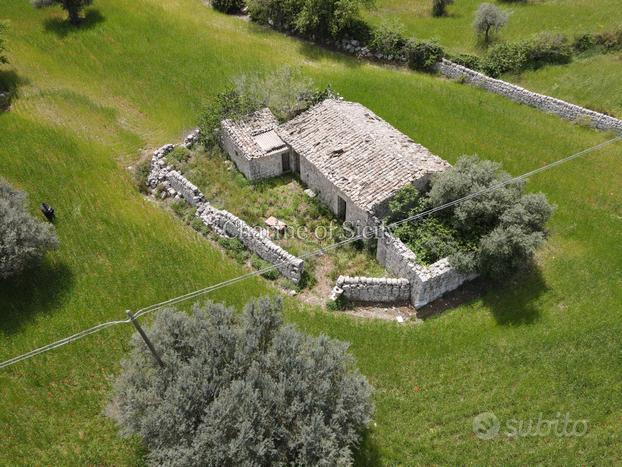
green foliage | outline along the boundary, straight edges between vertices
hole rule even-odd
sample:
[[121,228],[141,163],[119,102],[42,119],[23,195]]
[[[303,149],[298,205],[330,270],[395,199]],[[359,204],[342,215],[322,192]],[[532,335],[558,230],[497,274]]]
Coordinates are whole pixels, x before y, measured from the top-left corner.
[[351,30],[360,28],[360,9],[372,7],[375,0],[248,0],[249,14],[254,21],[269,25],[277,29],[296,33],[309,38],[319,40],[342,37]]
[[[268,262],[256,255],[251,255],[251,266],[259,271],[264,270],[271,267],[271,263]],[[279,271],[273,267],[272,268],[262,273],[262,277],[272,281],[279,279],[280,275]]]
[[407,42],[404,36],[404,28],[401,23],[394,21],[383,21],[378,27],[373,30],[371,39],[368,45],[373,52],[388,56],[397,56],[402,54]]
[[432,0],[432,16],[439,17],[446,16],[447,10],[448,5],[453,4],[455,0]]
[[498,280],[514,273],[520,268],[529,264],[537,248],[543,243],[546,233],[546,224],[554,210],[543,194],[523,194],[524,181],[508,183],[510,175],[502,171],[499,163],[479,159],[475,156],[463,156],[451,169],[439,174],[433,179],[430,191],[423,197],[410,187],[403,188],[390,203],[391,217],[394,221],[406,218],[430,208],[442,206],[473,194],[479,195],[416,222],[406,223],[397,226],[394,230],[395,234],[412,249],[423,264],[430,264],[444,257],[450,256],[453,265],[463,272],[476,272]]
[[161,311],[147,332],[165,364],[164,370],[158,367],[138,334],[133,335],[131,355],[122,363],[123,371],[117,381],[109,412],[117,421],[123,433],[140,435],[149,449],[148,462],[153,465],[314,465],[347,465],[353,462],[352,453],[372,416],[371,387],[355,366],[345,344],[324,336],[312,337],[282,324],[282,303],[276,300],[261,299],[247,305],[241,320],[233,310],[215,304],[197,305],[191,315],[169,310]]
[[[7,27],[7,23],[3,21],[0,21],[0,64],[4,64],[8,63],[8,59],[5,54],[6,50],[6,44],[4,36],[6,32]],[[1,88],[0,91],[2,90]]]
[[516,43],[504,43],[496,45],[490,49],[483,60],[482,69],[491,76],[496,77],[507,72],[517,73],[529,69],[537,69],[549,64],[566,64],[572,60],[573,49],[564,35],[549,33],[542,33],[529,40]]
[[211,4],[213,8],[219,11],[230,14],[231,13],[236,13],[240,11],[244,8],[245,4],[245,0],[211,0]]
[[458,64],[474,70],[478,71],[482,69],[482,59],[476,55],[464,54],[458,54],[460,55],[450,57],[452,61]]
[[191,151],[186,148],[182,146],[176,146],[173,150],[166,155],[165,158],[167,165],[178,171],[183,171],[191,157]]
[[578,54],[592,50],[600,51],[605,53],[622,50],[622,26],[620,26],[616,29],[611,31],[607,31],[595,34],[591,33],[587,33],[576,36],[573,42],[573,48]]
[[484,43],[489,43],[492,38],[492,33],[496,33],[508,23],[508,14],[493,4],[489,3],[481,3],[476,12],[473,26],[477,35],[483,38]]
[[406,49],[407,57],[409,67],[414,70],[429,72],[434,70],[434,66],[441,61],[445,54],[443,49],[436,41],[418,41],[413,39],[408,42]]
[[137,189],[142,193],[148,193],[147,180],[151,170],[151,160],[148,158],[140,161],[135,165],[133,173],[133,177],[134,183]]
[[84,8],[92,4],[94,0],[32,0],[32,3],[35,8],[43,8],[55,5],[57,5],[68,12],[68,19],[71,24],[76,25],[80,24],[81,20],[81,14]]
[[343,294],[338,296],[335,300],[329,300],[326,304],[327,310],[332,311],[343,311],[349,308],[350,304],[347,298]]
[[250,254],[242,242],[238,238],[219,237],[218,242],[229,254],[239,262],[242,263],[246,261],[250,255]]
[[38,221],[28,212],[27,197],[25,193],[14,189],[4,180],[0,178],[0,279],[5,279],[19,274],[34,262],[41,259],[47,251],[57,249],[58,243],[54,228],[51,224]]
[[232,80],[232,84],[229,89],[216,95],[205,107],[199,121],[203,143],[209,149],[215,147],[219,142],[218,133],[221,121],[225,119],[238,119],[243,118],[264,107],[268,107],[280,121],[284,121],[289,119],[326,98],[337,96],[330,87],[323,90],[314,89],[312,82],[298,70],[294,70],[287,65],[267,74],[247,74],[241,75]]

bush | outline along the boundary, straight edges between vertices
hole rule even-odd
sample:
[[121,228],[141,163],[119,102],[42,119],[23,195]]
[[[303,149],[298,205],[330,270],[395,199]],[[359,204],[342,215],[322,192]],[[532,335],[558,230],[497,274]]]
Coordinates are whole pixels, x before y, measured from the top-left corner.
[[343,311],[348,309],[350,305],[348,300],[343,294],[338,296],[335,300],[329,300],[326,304],[327,310],[332,311]]
[[387,57],[392,56],[394,57],[402,55],[407,42],[404,36],[404,28],[401,23],[394,21],[383,21],[380,26],[373,30],[371,39],[368,46],[374,53],[378,53]]
[[249,13],[252,19],[260,23],[267,24],[277,29],[297,33],[309,38],[317,40],[333,39],[345,36],[353,30],[360,28],[360,12],[361,8],[372,6],[375,0],[248,0]]
[[594,35],[590,33],[585,33],[575,37],[572,46],[576,53],[583,53],[596,47],[597,43]]
[[454,0],[432,0],[432,16],[437,17],[441,17],[447,15],[447,6],[454,3]]
[[477,35],[484,38],[483,39],[485,43],[489,43],[492,37],[492,33],[496,33],[507,24],[508,18],[508,14],[493,4],[489,3],[481,3],[476,12],[473,26]]
[[206,148],[210,149],[218,145],[220,123],[225,119],[238,119],[243,118],[264,107],[268,107],[280,121],[288,120],[324,99],[337,96],[330,87],[320,90],[314,88],[312,82],[299,71],[295,71],[288,67],[284,67],[268,74],[254,74],[238,76],[227,90],[215,96],[206,106],[200,117],[199,124],[202,141]]
[[[7,25],[7,23],[3,21],[0,21],[0,64],[4,64],[8,63],[8,59],[5,54],[6,50],[6,45],[4,35],[6,31]],[[1,89],[0,89],[1,92],[3,90]]]
[[244,8],[245,4],[244,0],[211,0],[211,4],[213,8],[219,11],[230,14],[240,12]]
[[28,211],[27,197],[25,193],[14,189],[5,181],[0,178],[0,280],[19,274],[34,262],[41,259],[47,251],[57,248],[58,242],[54,227],[50,224],[37,221]]
[[445,54],[443,49],[436,41],[422,41],[410,40],[406,47],[406,51],[408,60],[408,64],[411,69],[415,70],[428,72],[433,71],[436,64],[441,61]]
[[232,310],[216,304],[195,307],[191,315],[169,310],[161,311],[147,332],[165,365],[160,369],[138,334],[133,335],[131,354],[122,364],[123,371],[116,382],[108,413],[118,422],[123,435],[141,435],[149,451],[146,459],[150,465],[350,465],[353,461],[353,451],[372,416],[371,387],[356,368],[345,344],[324,336],[312,337],[282,324],[282,302],[263,299],[247,305],[241,318]]
[[431,188],[427,194],[414,196],[411,188],[402,189],[390,204],[393,216],[397,220],[406,218],[430,208],[436,208],[473,194],[490,190],[416,222],[402,224],[394,228],[395,234],[414,251],[420,261],[425,264],[429,264],[449,255],[453,266],[464,273],[477,272],[492,279],[501,279],[516,272],[520,268],[529,264],[536,250],[546,238],[546,224],[553,212],[553,208],[542,194],[524,194],[524,181],[507,183],[511,178],[496,162],[481,160],[475,156],[470,157],[462,156],[454,167],[433,178]]
[[191,156],[191,152],[186,148],[182,146],[177,146],[165,156],[165,160],[167,165],[178,171],[182,171],[185,167]]
[[223,248],[229,252],[231,256],[241,263],[244,263],[250,255],[250,254],[244,245],[239,239],[235,238],[223,237],[219,237],[218,242]]
[[68,12],[68,21],[73,25],[78,25],[82,22],[81,14],[85,7],[92,4],[94,0],[32,0],[32,3],[35,8],[43,8],[55,5],[57,5]]
[[151,171],[151,159],[147,158],[142,160],[138,162],[134,168],[133,175],[134,183],[137,189],[142,193],[146,194],[148,191],[148,177]]
[[571,62],[573,55],[572,47],[565,36],[560,34],[542,33],[529,40],[515,43],[504,43],[493,46],[488,52],[482,62],[481,68],[488,75],[495,77],[508,72],[518,73],[528,69],[537,69],[548,64],[565,64]]
[[461,55],[451,57],[452,61],[458,64],[474,70],[478,71],[482,70],[482,60],[478,56],[467,54],[459,54]]
[[604,32],[596,35],[595,40],[596,44],[602,47],[607,52],[622,50],[622,26],[614,31]]

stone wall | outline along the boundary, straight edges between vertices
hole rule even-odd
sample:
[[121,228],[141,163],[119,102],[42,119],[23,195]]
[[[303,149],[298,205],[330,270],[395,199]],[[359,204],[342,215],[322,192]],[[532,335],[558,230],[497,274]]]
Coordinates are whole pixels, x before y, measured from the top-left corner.
[[197,208],[196,214],[202,222],[219,235],[238,238],[248,249],[276,267],[284,276],[297,283],[301,280],[304,269],[304,261],[290,254],[272,241],[260,230],[255,229],[228,211],[219,210],[211,206],[199,189],[188,180],[180,173],[167,166],[164,157],[176,147],[173,145],[165,145],[154,152],[151,164],[151,172],[148,177],[147,184],[155,191],[160,186],[162,198],[171,197],[178,199],[184,199]]
[[466,282],[476,278],[475,274],[467,275],[460,273],[451,267],[447,258],[442,259],[427,267],[418,264],[416,256],[404,243],[384,229],[378,237],[377,261],[394,275],[408,279],[410,283],[410,300],[413,306],[420,308],[430,303],[445,294],[456,289]]
[[337,281],[334,289],[332,298],[335,299],[341,295],[353,302],[388,303],[405,303],[410,300],[411,288],[408,279],[378,278],[358,277],[340,276]]
[[440,73],[449,78],[462,80],[467,83],[480,87],[488,91],[507,97],[511,100],[537,108],[543,111],[555,114],[565,119],[576,121],[586,120],[595,128],[606,131],[614,130],[622,133],[622,120],[578,106],[556,98],[532,92],[521,87],[504,81],[492,78],[473,70],[444,59],[437,67]]

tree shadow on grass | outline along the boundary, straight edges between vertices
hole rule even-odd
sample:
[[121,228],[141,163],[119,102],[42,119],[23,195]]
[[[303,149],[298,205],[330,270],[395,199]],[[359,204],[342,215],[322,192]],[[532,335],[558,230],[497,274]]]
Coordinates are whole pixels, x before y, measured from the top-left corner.
[[499,285],[493,284],[488,286],[489,291],[482,297],[485,305],[490,309],[498,324],[503,325],[528,325],[539,321],[541,311],[539,305],[539,298],[549,290],[540,270],[535,264],[528,269]]
[[69,267],[63,263],[52,264],[47,260],[43,260],[18,276],[0,281],[0,332],[9,335],[18,332],[24,324],[36,314],[48,313],[57,307],[72,288],[74,282],[72,273]]
[[94,28],[96,25],[105,21],[105,17],[97,9],[89,9],[86,13],[79,25],[72,25],[67,19],[55,17],[47,19],[44,23],[44,27],[47,32],[51,32],[60,38],[63,38],[70,34]]
[[8,110],[12,100],[19,96],[19,88],[23,85],[28,84],[28,80],[20,76],[13,70],[0,70],[0,94],[4,94],[0,98],[0,111]]
[[354,454],[354,466],[376,467],[381,465],[380,454],[377,446],[375,442],[371,437],[369,431],[365,431],[358,450]]

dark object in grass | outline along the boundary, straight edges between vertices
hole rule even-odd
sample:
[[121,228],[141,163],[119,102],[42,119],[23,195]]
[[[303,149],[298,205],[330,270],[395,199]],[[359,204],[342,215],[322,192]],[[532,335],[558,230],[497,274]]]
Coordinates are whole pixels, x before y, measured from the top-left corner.
[[55,218],[55,212],[54,208],[50,206],[45,203],[41,203],[40,209],[43,214],[49,222],[54,222]]

